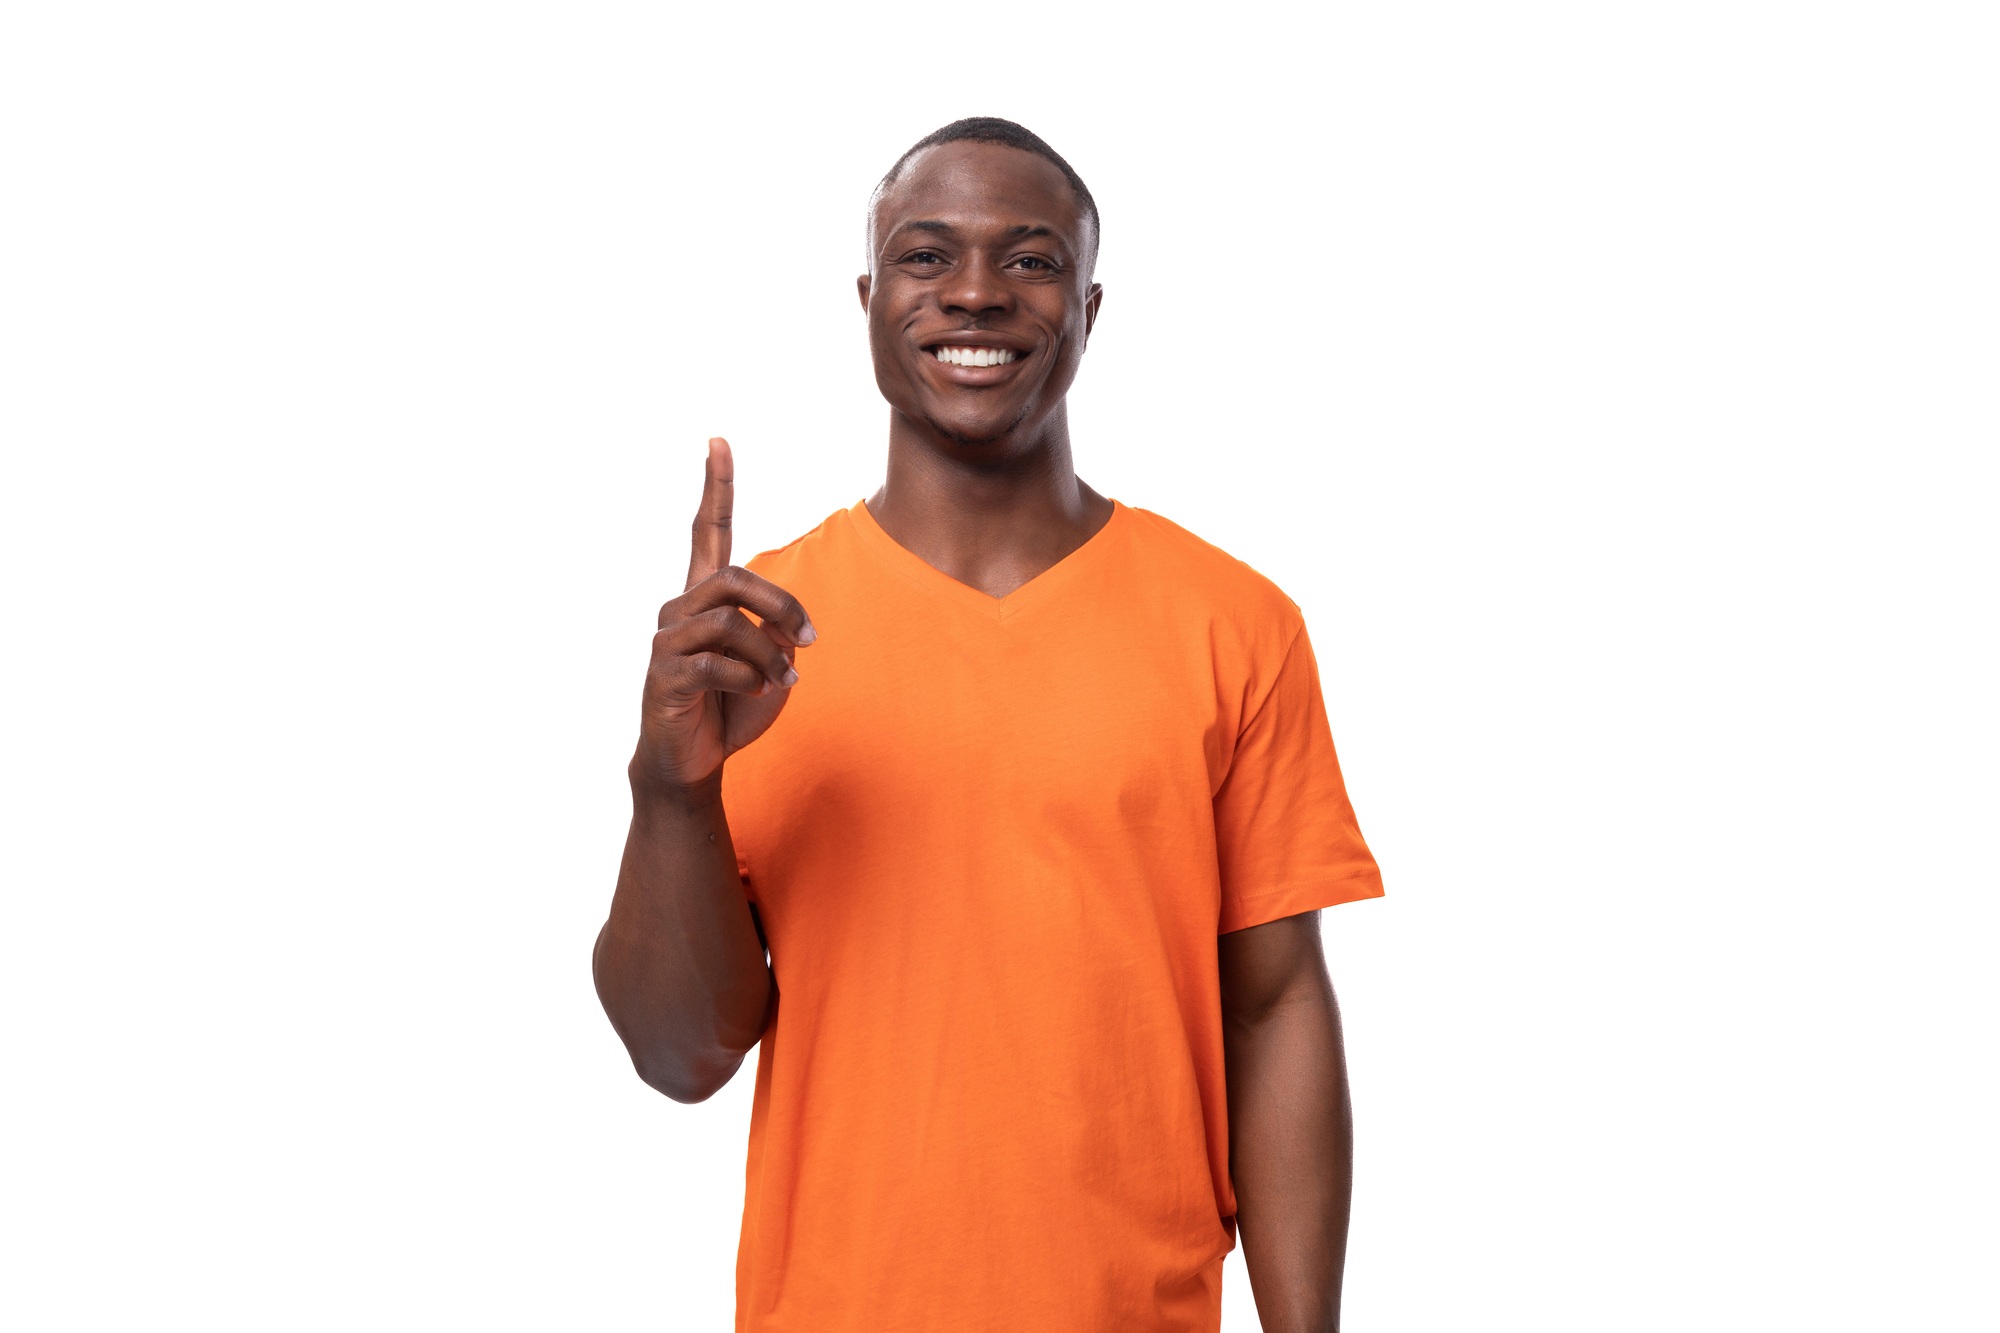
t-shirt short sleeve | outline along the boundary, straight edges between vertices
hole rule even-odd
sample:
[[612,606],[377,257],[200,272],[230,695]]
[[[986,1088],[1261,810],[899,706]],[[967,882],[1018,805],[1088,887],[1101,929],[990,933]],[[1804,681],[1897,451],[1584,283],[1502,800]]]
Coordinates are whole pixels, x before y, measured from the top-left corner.
[[1310,910],[1384,894],[1378,867],[1360,832],[1340,770],[1310,639],[1301,623],[1263,699],[1254,703],[1242,726],[1229,767],[1213,802],[1222,893],[1217,933],[1227,933]]

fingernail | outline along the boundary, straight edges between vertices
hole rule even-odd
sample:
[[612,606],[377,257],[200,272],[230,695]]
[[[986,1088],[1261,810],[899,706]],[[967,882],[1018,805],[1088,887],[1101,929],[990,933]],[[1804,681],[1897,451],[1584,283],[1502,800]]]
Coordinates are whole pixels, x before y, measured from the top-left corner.
[[798,635],[798,640],[801,645],[809,644],[816,639],[816,630],[808,620]]
[[797,672],[794,668],[788,667],[778,682],[781,687],[788,688],[795,684],[799,678]]

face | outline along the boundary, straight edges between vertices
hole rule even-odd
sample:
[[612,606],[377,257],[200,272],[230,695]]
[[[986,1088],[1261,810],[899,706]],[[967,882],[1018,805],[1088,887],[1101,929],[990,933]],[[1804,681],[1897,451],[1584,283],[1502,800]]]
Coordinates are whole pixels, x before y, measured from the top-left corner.
[[1032,447],[1052,418],[1060,422],[1063,400],[1076,375],[1102,292],[1088,277],[1096,238],[1060,170],[1038,155],[1002,145],[959,141],[926,149],[907,162],[901,176],[876,204],[873,229],[874,275],[859,279],[878,386],[894,411],[948,445],[992,455]]

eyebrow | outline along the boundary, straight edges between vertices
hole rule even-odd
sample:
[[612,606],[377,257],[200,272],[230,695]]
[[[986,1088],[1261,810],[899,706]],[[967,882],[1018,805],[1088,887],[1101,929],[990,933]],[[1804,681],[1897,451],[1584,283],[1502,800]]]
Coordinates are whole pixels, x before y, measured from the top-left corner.
[[[957,235],[956,229],[946,222],[935,220],[914,220],[900,224],[895,230],[913,230],[946,237],[953,237]],[[1043,225],[1016,224],[1007,228],[1005,234],[1011,238],[1044,237],[1061,241],[1062,237],[1050,227]]]
[[[1009,240],[1025,240],[1029,238],[1047,238],[1054,241],[1066,259],[1070,254],[1070,240],[1055,228],[1039,223],[1017,222],[1005,230]],[[888,240],[892,240],[904,232],[923,232],[951,240],[958,236],[958,229],[949,222],[941,222],[935,218],[917,218],[911,222],[899,222],[888,236]]]

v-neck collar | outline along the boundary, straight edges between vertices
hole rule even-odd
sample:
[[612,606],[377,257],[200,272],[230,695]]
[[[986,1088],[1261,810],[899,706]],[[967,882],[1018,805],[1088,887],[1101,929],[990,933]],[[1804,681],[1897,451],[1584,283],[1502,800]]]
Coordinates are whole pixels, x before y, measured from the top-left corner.
[[939,570],[896,541],[869,512],[864,498],[845,511],[863,544],[883,562],[911,582],[996,621],[1003,621],[1044,599],[1075,579],[1081,569],[1094,561],[1128,521],[1129,507],[1112,497],[1113,512],[1098,530],[1055,564],[1002,597],[995,597]]

